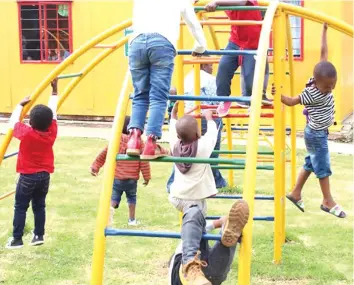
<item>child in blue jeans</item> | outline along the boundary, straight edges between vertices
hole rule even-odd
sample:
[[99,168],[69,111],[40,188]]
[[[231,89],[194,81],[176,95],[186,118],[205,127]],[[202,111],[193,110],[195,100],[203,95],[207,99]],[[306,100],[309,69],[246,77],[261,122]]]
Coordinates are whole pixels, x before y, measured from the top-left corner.
[[[137,183],[141,172],[144,179],[144,186],[148,185],[151,175],[150,165],[149,162],[131,161],[117,161],[116,165],[115,174],[111,199],[110,215],[108,223],[108,226],[112,226],[114,213],[119,206],[121,201],[121,196],[125,193],[126,195],[129,211],[128,225],[133,226],[139,225],[135,216],[137,196]],[[105,163],[107,154],[108,147],[106,146],[98,155],[90,167],[90,171],[93,176],[97,176],[100,170]],[[126,154],[127,144],[129,138],[128,135],[127,127],[130,121],[130,117],[126,116],[121,137],[119,152],[119,154]],[[141,143],[141,152],[144,146]]]
[[[169,154],[162,148],[156,144],[156,140],[162,136],[162,127],[166,110],[174,63],[174,58],[176,54],[176,44],[179,37],[181,15],[186,23],[197,42],[194,49],[193,56],[200,56],[206,49],[206,40],[201,26],[194,12],[192,0],[135,0],[133,12],[133,27],[134,33],[130,41],[129,54],[129,66],[133,81],[134,93],[131,122],[129,126],[130,136],[128,144],[127,154],[134,156],[141,156],[142,159],[153,159]],[[146,134],[148,138],[142,153],[140,153],[140,138],[143,131],[146,115],[149,110],[149,116],[147,121]]]
[[[288,199],[304,213],[304,204],[301,196],[303,187],[311,173],[314,172],[319,180],[323,196],[323,200],[320,208],[324,211],[340,218],[345,218],[346,214],[341,206],[336,203],[331,196],[329,178],[332,173],[330,166],[330,157],[328,147],[328,128],[333,124],[334,120],[335,106],[332,91],[335,87],[337,80],[337,71],[333,64],[327,61],[328,57],[327,34],[327,24],[324,24],[322,33],[321,56],[321,61],[314,67],[313,77],[299,96],[295,97],[287,97],[282,95],[281,100],[286,106],[294,106],[298,104],[303,104],[306,108],[308,122],[304,134],[306,148],[309,154],[305,159],[305,163],[300,173],[296,184],[292,192],[287,195]],[[275,92],[274,87],[272,92]]]
[[16,189],[13,224],[13,236],[7,243],[6,248],[10,249],[14,249],[23,247],[23,238],[27,210],[31,202],[34,216],[34,228],[32,241],[30,243],[31,246],[38,246],[44,244],[45,227],[46,217],[46,198],[49,191],[50,180],[50,176],[54,171],[54,159],[53,146],[57,136],[57,117],[56,113],[58,100],[57,91],[57,78],[51,82],[52,88],[52,94],[49,100],[48,106],[39,104],[33,107],[30,113],[29,126],[20,121],[20,117],[23,107],[31,101],[28,97],[22,100],[13,113],[10,119],[10,123],[14,130],[13,134],[20,142],[16,171],[20,174]]
[[[220,60],[216,78],[217,86],[217,96],[230,96],[231,92],[231,83],[235,72],[241,65],[241,82],[242,96],[250,97],[252,93],[254,73],[255,69],[256,57],[252,55],[243,56],[235,55],[223,55]],[[230,38],[225,50],[257,50],[262,26],[261,25],[243,26],[233,25],[231,28]],[[258,6],[258,0],[234,0],[224,1],[215,0],[217,1],[212,1],[204,8],[209,12],[214,12],[218,6]],[[258,10],[253,10],[245,11],[225,11],[230,20],[243,20],[262,21],[262,13]],[[266,98],[266,91],[268,83],[269,73],[268,61],[266,64],[262,102],[265,104],[273,104]],[[221,102],[217,110],[220,117],[226,116],[229,112],[232,102]],[[241,107],[249,107],[248,103],[243,103]]]

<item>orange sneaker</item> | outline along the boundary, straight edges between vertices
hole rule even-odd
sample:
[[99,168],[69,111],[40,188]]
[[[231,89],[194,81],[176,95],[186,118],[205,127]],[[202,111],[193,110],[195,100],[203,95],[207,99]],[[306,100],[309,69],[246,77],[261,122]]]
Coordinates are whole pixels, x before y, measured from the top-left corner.
[[150,135],[147,139],[145,146],[141,155],[140,156],[141,159],[155,159],[161,157],[167,156],[169,155],[169,151],[168,150],[163,148],[159,145],[156,143],[156,139],[152,136]]
[[129,139],[127,145],[127,149],[126,154],[130,156],[140,156],[141,146],[141,131],[138,129],[132,129],[130,130]]

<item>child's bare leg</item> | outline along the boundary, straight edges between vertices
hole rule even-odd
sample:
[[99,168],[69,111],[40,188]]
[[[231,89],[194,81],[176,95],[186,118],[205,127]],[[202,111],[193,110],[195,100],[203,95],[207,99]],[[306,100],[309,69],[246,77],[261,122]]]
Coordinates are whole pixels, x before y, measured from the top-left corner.
[[303,167],[300,172],[294,188],[289,194],[293,199],[297,201],[301,199],[301,193],[304,185],[309,177],[311,173],[312,172],[305,170]]
[[321,189],[323,196],[323,200],[322,205],[328,208],[329,209],[333,208],[336,204],[332,197],[330,191],[330,189],[329,176],[322,178],[319,179]]
[[128,204],[129,212],[129,220],[135,220],[135,216],[136,204]]

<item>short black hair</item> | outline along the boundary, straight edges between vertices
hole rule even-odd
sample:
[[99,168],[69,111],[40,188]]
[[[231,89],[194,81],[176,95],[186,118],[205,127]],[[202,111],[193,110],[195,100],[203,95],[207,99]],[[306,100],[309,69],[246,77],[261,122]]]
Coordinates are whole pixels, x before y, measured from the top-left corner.
[[337,72],[335,67],[331,62],[327,61],[320,61],[314,68],[314,76],[316,77],[329,78],[333,78],[337,77]]
[[123,134],[129,135],[127,134],[129,134],[128,131],[128,126],[130,122],[130,116],[126,116],[125,119],[123,128],[123,132],[122,130]]
[[53,113],[51,109],[47,106],[41,104],[34,106],[30,113],[30,124],[33,129],[44,132],[48,130],[48,129],[52,123],[53,119]]

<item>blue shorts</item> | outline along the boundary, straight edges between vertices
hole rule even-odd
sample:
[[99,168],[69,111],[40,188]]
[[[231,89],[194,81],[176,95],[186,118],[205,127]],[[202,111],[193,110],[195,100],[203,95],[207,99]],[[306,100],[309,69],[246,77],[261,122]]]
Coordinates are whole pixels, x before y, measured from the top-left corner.
[[332,174],[330,166],[330,157],[328,147],[328,130],[314,130],[307,126],[306,126],[304,134],[305,141],[306,147],[308,154],[305,158],[305,163],[303,167],[306,171],[310,171],[315,173],[317,178],[321,179],[329,176]]
[[123,180],[115,179],[113,184],[113,188],[111,200],[115,202],[120,203],[123,192],[125,192],[128,204],[136,204],[137,190],[137,180],[131,179]]

